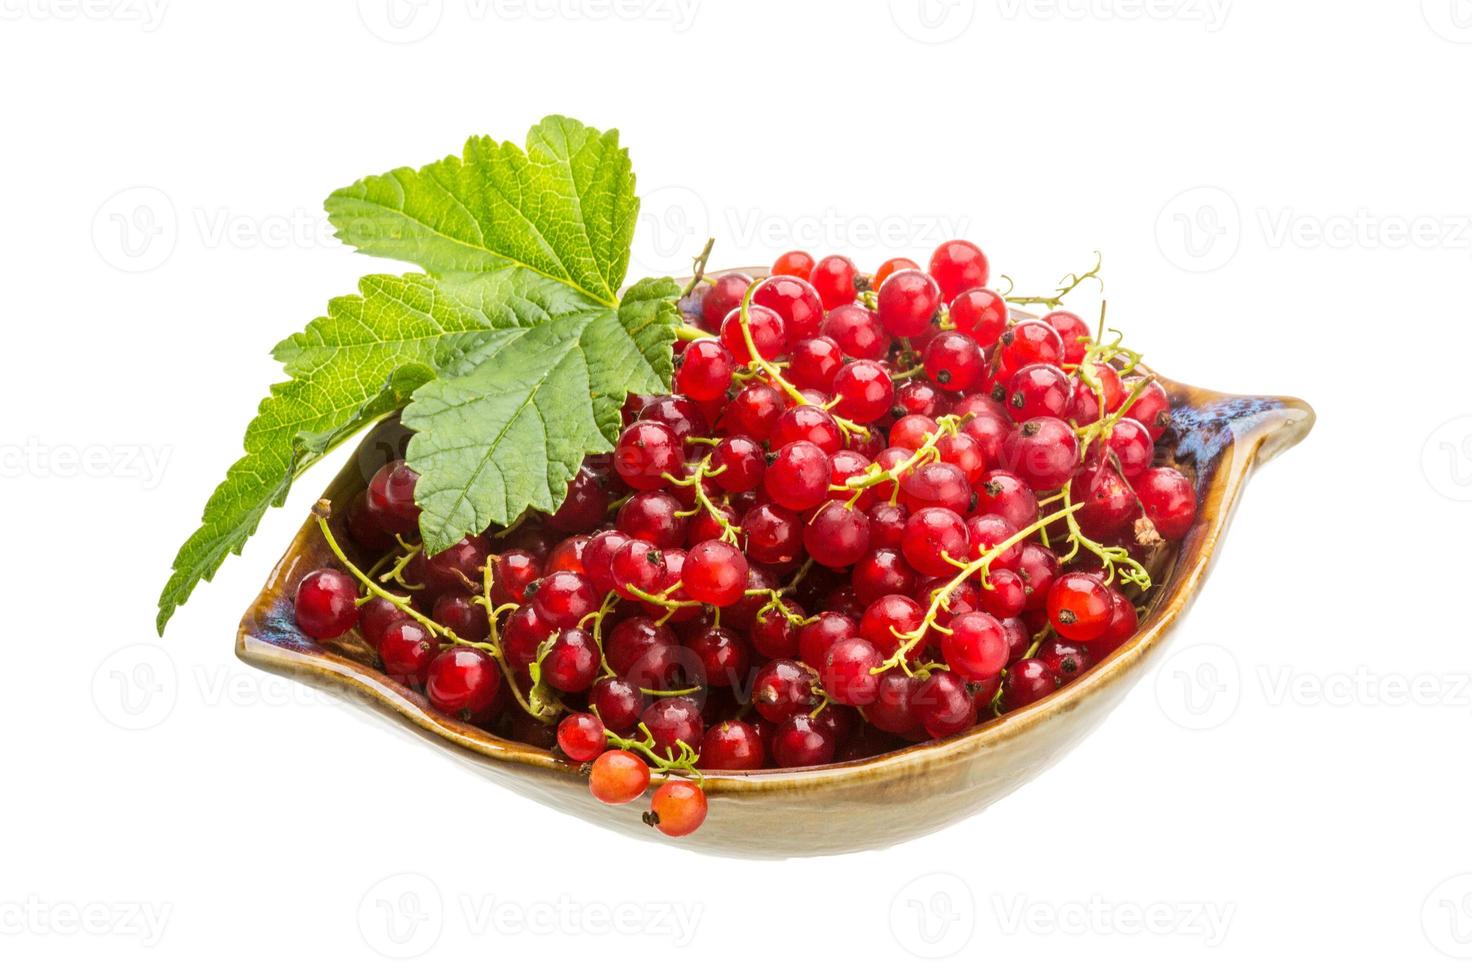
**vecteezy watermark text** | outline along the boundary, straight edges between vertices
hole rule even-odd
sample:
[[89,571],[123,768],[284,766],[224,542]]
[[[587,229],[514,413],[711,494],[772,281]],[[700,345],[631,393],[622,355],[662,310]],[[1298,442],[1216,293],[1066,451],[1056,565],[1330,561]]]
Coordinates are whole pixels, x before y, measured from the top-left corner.
[[161,483],[174,447],[142,444],[48,444],[32,436],[23,443],[0,444],[0,480],[27,477],[38,479],[100,479],[136,481],[145,490],[155,490]]
[[161,24],[170,0],[0,0],[0,21],[19,21],[24,20],[70,22],[74,21],[136,23],[145,32],[156,31]]
[[405,872],[385,877],[367,888],[358,905],[358,927],[364,942],[381,955],[398,960],[420,956],[435,946],[450,919],[458,916],[458,925],[471,936],[648,936],[664,938],[679,948],[691,944],[705,911],[699,903],[658,901],[587,902],[565,894],[553,899],[506,898],[490,894],[461,893],[448,903],[437,882],[420,873]]
[[35,894],[19,900],[0,900],[0,937],[53,936],[67,937],[80,935],[136,939],[147,949],[159,944],[173,912],[173,903],[125,901],[49,901]]

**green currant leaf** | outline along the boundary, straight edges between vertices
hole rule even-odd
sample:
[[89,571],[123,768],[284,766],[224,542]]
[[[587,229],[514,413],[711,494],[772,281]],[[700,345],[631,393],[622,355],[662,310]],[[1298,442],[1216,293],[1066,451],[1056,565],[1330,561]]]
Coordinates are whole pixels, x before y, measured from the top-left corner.
[[272,355],[283,364],[290,379],[274,386],[245,433],[245,456],[234,464],[207,503],[201,524],[176,555],[172,575],[159,598],[159,631],[200,580],[210,580],[228,554],[239,554],[268,507],[281,505],[294,478],[342,441],[378,419],[404,407],[415,390],[430,378],[468,373],[492,358],[508,331],[527,328],[590,306],[585,297],[523,269],[512,268],[477,277],[473,306],[465,302],[466,294],[450,297],[440,282],[425,275],[364,277],[359,294],[330,300],[327,314],[277,346]]
[[461,157],[452,156],[418,169],[402,167],[334,192],[326,201],[327,212],[341,239],[364,253],[409,261],[432,273],[474,272],[518,264],[575,289],[602,305],[614,307],[627,268],[638,206],[628,152],[619,146],[617,130],[602,132],[561,116],[549,116],[530,129],[525,150],[511,143],[478,136],[467,141]]
[[[494,354],[468,373],[436,379],[420,388],[403,414],[403,423],[415,433],[408,446],[407,461],[420,475],[415,496],[422,510],[420,528],[428,552],[434,553],[494,524],[506,525],[529,507],[550,512],[560,504],[585,455],[611,450],[618,431],[620,408],[629,392],[667,392],[672,368],[672,346],[679,315],[674,304],[679,289],[671,279],[644,280],[630,288],[616,310],[593,308],[557,316],[531,329],[505,331]],[[447,280],[445,289],[474,305],[479,280]]]

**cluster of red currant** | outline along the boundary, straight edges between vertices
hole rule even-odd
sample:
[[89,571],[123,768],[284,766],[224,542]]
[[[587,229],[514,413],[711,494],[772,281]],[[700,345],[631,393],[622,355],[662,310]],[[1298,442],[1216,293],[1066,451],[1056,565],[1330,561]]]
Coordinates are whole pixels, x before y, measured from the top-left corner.
[[[818,765],[871,756],[918,741],[955,735],[986,719],[1034,702],[1083,673],[1133,635],[1152,560],[1192,526],[1197,503],[1190,479],[1155,462],[1157,442],[1170,425],[1167,393],[1141,369],[1138,356],[1058,307],[1078,275],[1053,297],[1011,298],[988,287],[988,260],[974,244],[953,240],[936,249],[927,269],[897,258],[866,277],[847,258],[783,254],[766,277],[699,274],[680,303],[686,315],[671,396],[630,398],[614,453],[586,460],[558,512],[471,537],[432,557],[417,542],[416,474],[400,461],[382,467],[345,517],[361,566],[347,556],[322,512],[318,522],[343,567],[311,572],[296,593],[296,620],[306,635],[325,641],[357,627],[390,676],[423,694],[436,710],[587,764],[593,796],[613,804],[642,797],[654,772],[678,775],[659,784],[644,820],[671,836],[693,832],[707,813],[701,773]],[[1019,301],[1048,308],[1038,319],[1013,319]]]

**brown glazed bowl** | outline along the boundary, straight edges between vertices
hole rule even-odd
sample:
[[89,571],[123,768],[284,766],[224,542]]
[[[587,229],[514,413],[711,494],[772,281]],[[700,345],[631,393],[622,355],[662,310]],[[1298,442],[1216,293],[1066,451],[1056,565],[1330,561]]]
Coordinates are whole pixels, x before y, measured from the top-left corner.
[[[1197,521],[1157,579],[1137,635],[1087,674],[1032,705],[984,723],[962,734],[863,760],[802,769],[706,774],[704,786],[710,800],[709,818],[694,835],[667,839],[641,823],[639,803],[614,808],[595,801],[576,766],[545,750],[501,738],[433,711],[423,697],[375,670],[373,652],[353,633],[324,647],[304,636],[294,624],[291,599],[302,576],[333,560],[313,520],[305,522],[240,623],[236,652],[243,661],[332,691],[391,718],[438,751],[451,754],[492,779],[558,809],[627,834],[714,853],[767,858],[841,853],[883,847],[928,833],[979,812],[1047,768],[1099,724],[1143,674],[1201,588],[1245,484],[1257,466],[1302,440],[1314,423],[1313,409],[1295,398],[1226,395],[1160,379],[1171,397],[1176,439],[1164,448],[1173,464],[1194,477],[1199,499]],[[403,430],[392,420],[379,424],[322,495],[333,502],[335,530],[351,501],[381,463],[402,453]]]

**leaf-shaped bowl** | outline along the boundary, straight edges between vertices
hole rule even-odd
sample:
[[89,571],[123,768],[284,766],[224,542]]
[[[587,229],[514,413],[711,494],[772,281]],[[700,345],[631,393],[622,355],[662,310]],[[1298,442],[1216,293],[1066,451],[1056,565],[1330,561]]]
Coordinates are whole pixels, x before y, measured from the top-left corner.
[[[681,839],[664,838],[640,823],[637,805],[613,808],[594,801],[578,768],[549,751],[501,738],[433,711],[423,697],[374,669],[374,654],[354,633],[325,647],[304,636],[294,624],[291,599],[302,576],[332,560],[313,519],[304,524],[239,625],[236,653],[246,662],[339,693],[368,710],[384,713],[437,750],[453,755],[494,780],[566,812],[625,833],[721,854],[768,858],[838,853],[882,847],[917,837],[981,811],[1051,765],[1105,718],[1139,679],[1202,587],[1244,486],[1257,466],[1305,438],[1315,419],[1310,406],[1294,398],[1227,395],[1160,379],[1171,399],[1175,438],[1165,449],[1173,464],[1194,477],[1199,499],[1197,519],[1158,581],[1136,636],[1081,678],[1035,703],[947,739],[919,744],[870,759],[811,768],[706,775],[710,814],[699,832]],[[391,420],[376,428],[325,492],[339,523],[348,505],[381,463],[402,453],[403,431]]]

